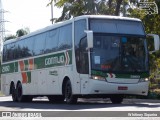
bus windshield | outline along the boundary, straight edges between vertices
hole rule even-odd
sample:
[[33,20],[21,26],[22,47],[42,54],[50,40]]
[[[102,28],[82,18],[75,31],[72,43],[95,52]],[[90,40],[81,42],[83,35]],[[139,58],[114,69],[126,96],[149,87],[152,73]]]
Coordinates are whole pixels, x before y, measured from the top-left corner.
[[108,72],[120,72],[124,73],[129,72],[143,72],[148,71],[148,58],[146,41],[144,37],[126,36],[110,36],[103,34],[104,35],[95,34],[94,37],[94,46],[92,50],[91,51],[91,69],[94,70],[100,70]]

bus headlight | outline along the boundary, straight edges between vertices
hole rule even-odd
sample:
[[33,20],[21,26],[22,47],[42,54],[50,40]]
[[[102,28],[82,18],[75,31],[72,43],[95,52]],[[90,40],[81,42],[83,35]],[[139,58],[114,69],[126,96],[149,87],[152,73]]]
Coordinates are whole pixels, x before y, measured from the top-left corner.
[[105,77],[92,75],[91,78],[91,79],[98,80],[106,81],[106,78]]
[[142,78],[138,80],[140,81],[138,82],[145,82],[149,81],[149,78]]

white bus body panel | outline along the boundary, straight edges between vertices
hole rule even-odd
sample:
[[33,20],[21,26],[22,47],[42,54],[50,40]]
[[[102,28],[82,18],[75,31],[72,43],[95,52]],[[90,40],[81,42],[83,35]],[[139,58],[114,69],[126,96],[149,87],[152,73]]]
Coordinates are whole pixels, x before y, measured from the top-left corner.
[[[85,95],[89,94],[87,95],[92,94],[123,94],[138,95],[147,95],[148,93],[148,88],[149,82],[142,82],[129,84],[121,83],[122,84],[116,83],[118,84],[114,83],[108,83],[110,82],[96,80],[90,79],[89,82],[83,84],[83,89],[87,89],[83,91],[86,91],[83,93],[81,93]],[[127,87],[127,90],[118,90],[118,87]]]

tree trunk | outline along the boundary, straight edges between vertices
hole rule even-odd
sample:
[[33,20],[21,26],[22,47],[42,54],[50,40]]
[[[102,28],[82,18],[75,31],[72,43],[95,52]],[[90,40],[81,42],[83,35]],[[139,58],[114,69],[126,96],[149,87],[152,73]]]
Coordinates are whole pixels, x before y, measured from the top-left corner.
[[119,16],[120,11],[120,7],[122,3],[123,0],[116,0],[117,5],[116,6],[115,15],[118,16]]
[[111,8],[112,4],[112,0],[109,0],[108,2],[109,10]]

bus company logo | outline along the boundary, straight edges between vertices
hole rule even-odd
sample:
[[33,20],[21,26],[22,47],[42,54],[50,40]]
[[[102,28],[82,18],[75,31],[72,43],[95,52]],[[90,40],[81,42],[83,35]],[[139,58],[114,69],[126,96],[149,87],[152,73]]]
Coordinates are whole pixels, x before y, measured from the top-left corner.
[[139,2],[138,4],[141,11],[141,14],[149,15],[154,14],[158,14],[158,8],[156,3],[154,2]]
[[59,56],[47,58],[45,60],[45,64],[46,66],[49,65],[57,64],[64,63],[64,56],[63,55],[61,56],[57,57]]
[[70,63],[70,59],[68,51],[67,51],[65,52],[64,53],[64,54],[59,56],[59,55],[52,57],[46,58],[45,61],[45,66],[51,65],[62,64],[68,65]]

